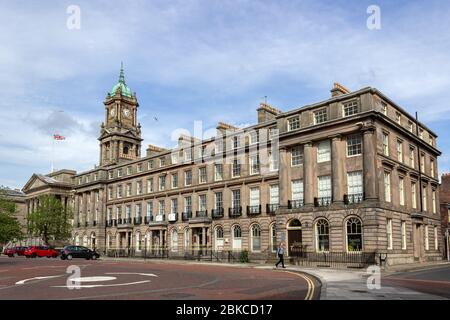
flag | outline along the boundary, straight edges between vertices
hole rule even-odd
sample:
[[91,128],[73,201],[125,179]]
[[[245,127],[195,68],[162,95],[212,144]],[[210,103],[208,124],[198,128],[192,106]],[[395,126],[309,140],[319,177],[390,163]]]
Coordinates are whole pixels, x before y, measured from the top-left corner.
[[54,140],[65,140],[65,137],[58,134],[54,134],[53,136]]

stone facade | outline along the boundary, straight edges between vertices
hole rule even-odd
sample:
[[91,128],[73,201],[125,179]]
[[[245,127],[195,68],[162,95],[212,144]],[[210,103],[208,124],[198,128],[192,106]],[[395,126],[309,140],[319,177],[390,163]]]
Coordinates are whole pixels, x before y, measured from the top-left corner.
[[[437,157],[441,154],[436,147],[436,135],[422,123],[416,120],[377,89],[367,88],[352,92],[335,83],[330,99],[285,112],[263,103],[258,110],[258,123],[250,127],[239,129],[220,122],[217,128],[217,137],[200,141],[191,137],[181,136],[178,147],[171,150],[150,146],[145,157],[140,156],[140,126],[137,121],[137,101],[135,95],[125,96],[118,90],[106,97],[105,106],[106,117],[101,129],[99,168],[73,175],[74,243],[94,247],[104,251],[122,249],[131,251],[135,254],[163,248],[173,255],[181,255],[201,249],[237,252],[247,250],[253,259],[273,256],[279,241],[287,242],[288,256],[300,251],[317,252],[373,252],[387,255],[387,264],[441,259],[443,246],[440,227]],[[124,108],[131,110],[122,118],[117,116]],[[116,111],[111,115],[112,105]]]

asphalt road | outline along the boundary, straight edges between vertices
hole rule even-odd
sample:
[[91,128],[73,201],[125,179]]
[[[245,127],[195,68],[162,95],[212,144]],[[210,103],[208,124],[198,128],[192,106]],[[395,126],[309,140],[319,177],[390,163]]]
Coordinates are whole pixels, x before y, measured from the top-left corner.
[[[320,294],[320,282],[313,277],[303,273],[285,271],[281,269],[273,270],[185,263],[181,262],[166,262],[116,261],[106,260],[89,261],[82,259],[67,261],[45,258],[27,259],[23,257],[11,258],[1,256],[0,261],[0,300],[16,299],[142,299],[187,300],[191,299],[210,300],[236,299],[241,300],[291,300],[318,299]],[[79,268],[80,274],[74,273]]]
[[403,287],[426,293],[437,295],[450,299],[450,266],[446,266],[426,268],[427,269],[398,273],[387,275],[382,278],[382,282],[395,286]]

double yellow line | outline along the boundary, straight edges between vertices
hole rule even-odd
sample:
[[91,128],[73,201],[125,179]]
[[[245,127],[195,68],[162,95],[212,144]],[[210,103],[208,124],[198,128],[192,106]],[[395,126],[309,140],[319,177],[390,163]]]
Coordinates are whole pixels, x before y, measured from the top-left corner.
[[314,287],[314,283],[308,276],[302,275],[304,274],[288,271],[283,271],[294,275],[296,275],[302,278],[307,282],[308,288],[307,293],[304,300],[312,300],[314,295],[315,285]]

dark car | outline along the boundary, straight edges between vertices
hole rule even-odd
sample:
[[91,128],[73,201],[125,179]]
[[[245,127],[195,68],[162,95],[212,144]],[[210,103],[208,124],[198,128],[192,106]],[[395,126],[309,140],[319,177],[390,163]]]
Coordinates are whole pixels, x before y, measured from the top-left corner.
[[26,248],[26,249],[24,253],[25,257],[29,258],[44,257],[51,258],[51,257],[55,258],[59,256],[59,251],[51,247],[47,246],[33,246]]
[[24,256],[24,254],[25,250],[29,247],[20,246],[16,246],[16,247],[7,248],[4,250],[4,254],[10,257]]
[[70,245],[64,247],[61,251],[61,255],[60,256],[62,260],[71,260],[74,258],[83,258],[89,260],[95,260],[99,258],[100,256],[96,251],[82,246]]

